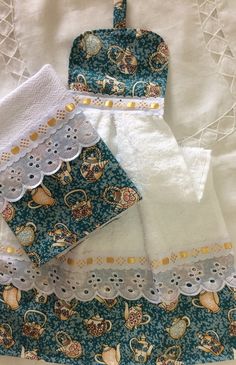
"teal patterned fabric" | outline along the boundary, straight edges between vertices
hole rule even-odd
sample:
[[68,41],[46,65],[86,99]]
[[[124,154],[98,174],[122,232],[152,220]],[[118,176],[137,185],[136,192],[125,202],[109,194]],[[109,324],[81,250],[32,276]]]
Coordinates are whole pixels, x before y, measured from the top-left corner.
[[22,199],[12,204],[14,212],[8,221],[9,225],[30,257],[39,264],[42,264],[80,242],[91,232],[107,223],[139,200],[140,196],[136,188],[102,140],[100,140],[96,145],[83,149],[79,157],[69,163],[63,163],[60,170],[54,176],[45,176],[42,184],[33,190],[26,192]]
[[169,306],[151,304],[144,299],[130,301],[120,298],[106,302],[98,298],[86,303],[79,303],[73,299],[70,304],[59,300],[53,295],[48,297],[45,304],[36,301],[46,301],[33,290],[21,294],[11,287],[1,287],[1,295],[6,301],[0,303],[0,354],[42,359],[51,362],[75,365],[98,364],[117,365],[154,364],[167,365],[195,364],[234,359],[233,350],[236,346],[235,318],[236,304],[234,294],[227,287],[217,294],[210,293],[206,299],[204,308],[197,307],[200,297],[188,297],[181,295],[175,309],[171,311]]
[[111,95],[157,97],[165,97],[168,68],[168,49],[166,44],[160,36],[150,31],[142,30],[138,29],[124,28],[125,24],[126,1],[116,1],[114,12],[114,29],[105,29],[89,31],[77,37],[74,41],[70,55],[69,66],[69,85],[72,90],[83,92],[90,92]]
[[127,1],[125,0],[114,0],[114,4],[115,4],[114,8],[113,17],[113,27],[116,28],[125,28],[126,26],[126,19]]

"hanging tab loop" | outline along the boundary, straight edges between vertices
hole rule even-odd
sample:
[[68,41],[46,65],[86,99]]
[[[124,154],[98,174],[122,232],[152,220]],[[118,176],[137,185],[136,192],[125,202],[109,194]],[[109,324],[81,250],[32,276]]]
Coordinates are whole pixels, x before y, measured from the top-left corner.
[[114,5],[113,22],[113,27],[116,28],[126,28],[126,16],[127,0],[112,0],[114,1]]

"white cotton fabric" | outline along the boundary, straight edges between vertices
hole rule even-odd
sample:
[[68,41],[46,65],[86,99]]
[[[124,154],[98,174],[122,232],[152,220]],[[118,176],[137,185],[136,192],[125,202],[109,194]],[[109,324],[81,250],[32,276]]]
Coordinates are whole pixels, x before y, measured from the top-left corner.
[[65,105],[68,101],[69,93],[54,70],[50,65],[45,65],[33,76],[24,83],[0,100],[0,119],[1,123],[0,138],[0,153],[16,143],[22,138],[28,135],[31,131],[35,131],[46,118],[61,105]]
[[[161,117],[145,115],[145,113],[96,111],[87,109],[85,112],[101,136],[108,145],[130,177],[137,185],[141,192],[143,199],[140,203],[117,221],[109,225],[92,237],[89,241],[73,250],[67,257],[85,259],[89,257],[107,256],[115,257],[122,256],[141,256],[146,255],[150,261],[163,258],[181,250],[186,250],[216,243],[229,242],[229,237],[214,188],[211,173],[211,151],[200,148],[180,148],[177,143],[170,129]],[[186,262],[198,261],[191,258]],[[99,265],[93,265],[93,268],[99,268]],[[124,269],[130,268],[124,264]],[[83,270],[89,270],[89,266]]]

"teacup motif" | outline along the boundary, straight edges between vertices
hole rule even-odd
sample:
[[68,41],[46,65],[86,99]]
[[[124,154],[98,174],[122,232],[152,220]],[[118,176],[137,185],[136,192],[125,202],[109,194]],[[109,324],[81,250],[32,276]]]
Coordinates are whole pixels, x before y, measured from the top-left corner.
[[[71,208],[71,213],[73,218],[77,221],[79,221],[92,215],[92,206],[91,202],[88,198],[86,193],[85,190],[81,189],[76,189],[72,191],[71,191],[65,195],[64,199],[65,203],[70,210]],[[80,202],[78,199],[75,203],[69,202],[68,198],[75,194],[78,197],[80,194]]]
[[187,329],[190,325],[190,321],[189,317],[185,316],[182,317],[176,318],[175,318],[172,323],[172,325],[168,328],[166,328],[166,330],[170,336],[172,338],[177,340],[184,336],[185,333]]
[[16,229],[15,233],[21,245],[27,247],[33,245],[35,238],[35,236],[37,229],[36,225],[32,222],[28,222],[24,225],[18,226]]
[[119,344],[114,348],[107,345],[103,345],[103,350],[101,354],[96,354],[95,357],[95,361],[100,364],[105,365],[119,365],[120,363],[121,358],[120,349],[120,344]]
[[96,296],[96,299],[101,303],[105,305],[106,305],[107,308],[111,309],[117,304],[117,300],[116,298],[112,299],[106,299],[99,297],[101,296]]
[[9,222],[13,219],[15,215],[15,208],[8,202],[5,207],[5,208],[1,214],[2,214],[2,216],[6,222]]
[[102,80],[98,80],[97,83],[100,89],[101,93],[104,93],[110,95],[114,94],[115,95],[123,95],[125,92],[125,83],[120,81],[117,79],[113,77],[106,75],[104,79]]
[[55,179],[58,180],[61,184],[61,185],[65,186],[71,183],[73,180],[71,173],[71,169],[72,170],[69,162],[68,161],[66,162],[62,162],[61,166],[59,171],[53,175],[51,176]]
[[143,364],[147,362],[147,361],[150,357],[154,346],[149,343],[144,335],[141,335],[140,338],[132,338],[129,343],[131,351],[133,352],[134,358],[136,362],[141,363]]
[[84,92],[88,92],[89,90],[85,76],[82,74],[78,74],[76,78],[76,82],[71,83],[70,85],[70,89],[75,91]]
[[120,187],[108,187],[104,190],[103,194],[103,198],[106,203],[116,206],[117,209],[126,209],[130,207],[140,200],[138,193],[133,189],[128,187],[118,188]]
[[167,349],[164,353],[157,357],[156,361],[156,365],[181,365],[184,363],[180,361],[179,360],[179,359],[181,355],[181,350],[180,346],[172,346],[168,348]]
[[178,304],[178,297],[175,301],[171,302],[161,302],[159,305],[159,307],[163,309],[168,312],[175,310]]
[[200,346],[198,346],[196,347],[202,350],[202,351],[211,353],[216,356],[218,356],[224,351],[224,347],[221,343],[218,335],[215,331],[211,330],[208,330],[206,333],[202,334],[198,334],[198,336],[200,340]]
[[53,241],[52,247],[62,247],[71,246],[77,243],[78,241],[78,237],[75,233],[71,232],[65,224],[61,223],[56,223],[54,226],[54,228],[48,232],[48,235],[52,238],[54,242]]
[[140,326],[141,325],[145,325],[149,323],[151,319],[151,317],[147,314],[142,312],[142,306],[141,304],[135,305],[137,306],[128,307],[128,303],[126,301],[125,306],[125,326],[129,329],[131,330]]
[[132,90],[132,94],[134,97],[136,93],[136,89],[138,85],[143,85],[146,98],[147,97],[159,97],[161,94],[162,90],[160,86],[158,84],[150,82],[138,81],[133,86]]
[[[25,336],[29,337],[34,340],[38,340],[41,336],[43,333],[45,329],[44,327],[47,321],[47,318],[45,314],[39,311],[35,310],[29,310],[27,311],[26,311],[24,316],[23,333]],[[37,322],[35,322],[35,318],[37,318]]]
[[129,48],[123,49],[117,45],[113,45],[109,47],[108,52],[108,57],[111,62],[115,64],[120,71],[121,73],[128,74],[133,74],[136,72],[138,64],[136,57],[132,53]]
[[1,298],[0,301],[1,301],[7,305],[11,310],[17,310],[20,306],[21,295],[21,291],[17,288],[12,285],[9,285],[5,286],[2,294],[3,298],[3,301]]
[[74,310],[78,303],[78,301],[76,300],[74,300],[69,303],[63,300],[57,300],[55,303],[54,307],[54,311],[57,316],[58,316],[60,320],[65,321],[67,320],[74,315],[78,313]]
[[43,207],[48,207],[52,206],[56,204],[56,200],[52,197],[52,193],[50,191],[45,185],[41,184],[42,185],[32,190],[31,191],[32,201],[31,199],[28,203],[28,207],[32,209],[37,209]]
[[63,331],[60,331],[56,333],[56,340],[60,347],[56,350],[63,353],[65,355],[72,359],[77,359],[81,357],[83,353],[83,350],[81,344],[77,341],[71,339],[70,335]]
[[192,300],[192,304],[196,307],[201,308],[205,308],[210,312],[216,313],[220,311],[220,307],[219,304],[220,302],[218,294],[216,292],[212,292],[202,291],[199,295],[199,299],[194,299]]
[[7,349],[11,348],[15,343],[15,342],[12,335],[12,329],[10,325],[6,323],[2,323],[4,324],[0,324],[0,345]]
[[25,346],[22,346],[21,357],[22,358],[32,360],[40,360],[40,359],[37,354],[38,350],[36,349],[34,349],[30,351],[26,351],[24,347]]
[[236,308],[232,308],[234,309],[229,310],[228,315],[228,319],[230,323],[229,329],[230,333],[230,336],[236,336],[236,315],[235,317],[236,312]]
[[106,320],[98,315],[96,315],[88,319],[87,318],[84,322],[86,326],[88,333],[92,336],[97,337],[101,336],[106,333],[110,331],[112,327],[112,325],[111,321],[107,320]]
[[108,160],[102,160],[102,158],[101,151],[96,147],[94,146],[83,149],[81,156],[82,160],[82,163],[80,167],[80,171],[85,180],[89,182],[93,183],[99,180],[102,176],[104,172],[104,170],[108,162]]

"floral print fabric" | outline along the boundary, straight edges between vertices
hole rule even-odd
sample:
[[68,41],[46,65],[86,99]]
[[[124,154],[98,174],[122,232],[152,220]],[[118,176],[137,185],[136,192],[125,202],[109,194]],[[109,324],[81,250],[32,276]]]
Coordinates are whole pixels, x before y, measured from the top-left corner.
[[236,345],[235,318],[236,310],[235,293],[226,288],[218,293],[203,292],[196,297],[189,297],[181,295],[177,301],[172,303],[156,305],[142,299],[135,301],[127,301],[122,298],[106,301],[98,297],[91,302],[83,303],[73,300],[69,303],[59,300],[53,295],[47,297],[34,291],[22,292],[11,286],[1,287],[0,318],[0,354],[22,357],[30,359],[42,359],[46,361],[67,364],[84,364],[126,365],[145,364],[154,365],[169,364],[174,365],[203,363],[233,359]]
[[84,148],[78,158],[70,162],[63,162],[59,171],[51,176],[45,176],[42,184],[34,189],[27,191],[21,200],[8,205],[3,215],[20,242],[31,259],[39,264],[43,263],[73,247],[84,239],[93,231],[107,223],[141,199],[136,188],[102,140],[100,140],[95,146]]

